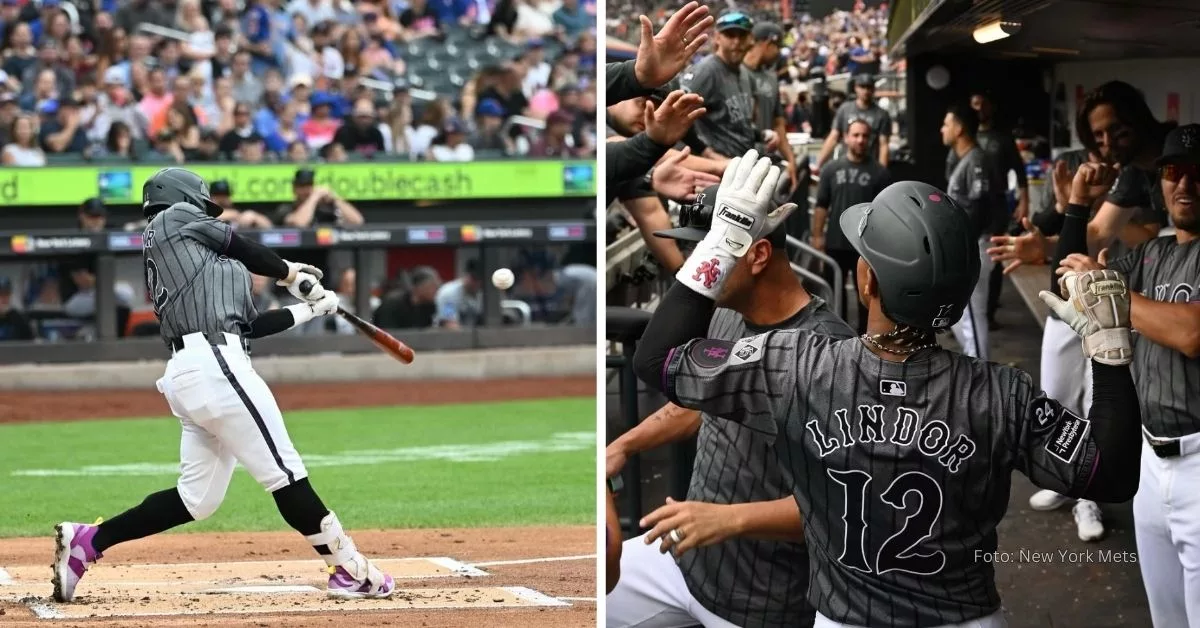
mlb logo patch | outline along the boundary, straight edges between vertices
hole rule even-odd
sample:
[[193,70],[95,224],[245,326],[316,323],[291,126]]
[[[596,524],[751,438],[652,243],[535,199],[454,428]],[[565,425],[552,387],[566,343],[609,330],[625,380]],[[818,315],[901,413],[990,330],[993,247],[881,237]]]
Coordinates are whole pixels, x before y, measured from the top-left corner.
[[902,381],[885,379],[880,381],[880,395],[903,397],[906,396],[906,383]]

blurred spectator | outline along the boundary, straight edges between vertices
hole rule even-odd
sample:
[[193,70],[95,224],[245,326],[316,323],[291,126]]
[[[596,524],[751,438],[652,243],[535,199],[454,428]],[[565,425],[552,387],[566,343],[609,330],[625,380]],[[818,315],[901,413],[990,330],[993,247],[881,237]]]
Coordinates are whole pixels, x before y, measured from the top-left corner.
[[0,146],[8,144],[11,140],[12,123],[20,113],[20,109],[13,94],[9,93],[0,93]]
[[321,159],[328,163],[339,163],[349,161],[349,156],[345,148],[340,143],[332,142],[322,147],[319,153]]
[[10,132],[10,142],[3,147],[2,160],[4,165],[26,167],[40,167],[46,165],[46,157],[37,140],[37,123],[35,118],[26,114],[20,114],[13,120]]
[[263,312],[278,309],[281,305],[279,300],[275,295],[273,289],[274,280],[260,275],[251,275],[251,292],[252,298],[256,311]]
[[[4,55],[3,70],[9,76],[22,80],[25,71],[36,63],[38,55],[34,43],[32,31],[28,23],[18,21],[5,15],[4,22],[7,27],[7,35],[4,47]],[[3,0],[3,6],[6,13],[11,10],[19,14],[20,8],[19,0]]]
[[85,200],[81,205],[77,215],[79,229],[86,232],[100,232],[104,231],[107,225],[108,214],[106,206],[102,198],[98,197],[92,197]]
[[98,112],[90,132],[91,139],[95,142],[104,141],[109,135],[109,130],[112,124],[119,121],[129,130],[134,140],[139,140],[146,137],[147,120],[126,87],[127,81],[124,71],[117,67],[110,67],[104,73],[104,93],[99,96],[97,104]]
[[298,109],[294,101],[289,101],[283,108],[274,129],[266,138],[267,150],[280,154],[286,154],[288,146],[295,142],[303,143],[304,137],[297,124]]
[[253,136],[257,134],[251,118],[252,105],[247,102],[238,102],[233,108],[233,127],[221,137],[219,148],[221,152],[226,158],[231,159],[240,146],[242,139]]
[[137,161],[138,155],[133,142],[133,137],[129,127],[124,122],[118,121],[111,124],[106,138],[103,143],[92,148],[91,155],[96,158],[125,159],[132,161]]
[[134,32],[139,24],[146,23],[167,27],[171,26],[174,21],[173,17],[165,7],[166,3],[162,3],[152,0],[131,0],[116,12],[115,25],[127,32]]
[[311,104],[312,108],[311,116],[300,125],[301,132],[310,148],[316,150],[332,142],[343,121],[333,117],[332,112],[334,101],[332,97],[326,94],[314,94]]
[[201,135],[199,123],[196,117],[195,111],[186,101],[186,99],[169,106],[164,112],[165,122],[165,130],[170,131],[177,139],[186,157],[191,160],[198,159]]
[[347,151],[356,152],[363,156],[370,157],[385,150],[384,138],[377,124],[375,109],[373,102],[365,97],[355,102],[352,116],[348,124],[343,124],[335,134],[334,141],[344,147]]
[[482,299],[482,274],[478,260],[467,260],[463,274],[457,278],[446,283],[437,289],[435,296],[435,321],[438,325],[450,329],[475,326],[481,323],[483,310]]
[[207,129],[200,132],[199,143],[195,152],[194,160],[201,161],[217,161],[221,159],[220,144],[220,137],[216,131],[212,129]]
[[11,279],[5,276],[0,276],[0,341],[25,340],[30,340],[34,339],[33,327],[29,318],[25,313],[14,307],[12,292],[13,288]]
[[[338,280],[334,287],[335,292],[340,296],[340,307],[347,312],[356,313],[356,286],[357,272],[354,268],[347,268],[341,272]],[[349,335],[357,333],[357,329],[342,316],[332,316],[325,319],[326,328],[338,334]],[[381,303],[381,299],[371,294],[368,298],[369,313],[377,310]]]
[[247,137],[241,138],[238,149],[236,158],[239,163],[254,164],[263,163],[266,159],[265,139],[256,133]]
[[32,64],[25,68],[20,76],[21,80],[23,93],[32,93],[43,72],[49,72],[53,82],[53,95],[69,95],[73,93],[75,82],[73,74],[59,62],[59,45],[53,42],[45,42],[39,46],[36,59]]
[[80,113],[76,102],[68,97],[57,101],[48,101],[42,105],[42,112],[55,116],[42,122],[39,133],[41,145],[47,153],[70,153],[81,154],[88,145],[87,137],[81,125]]
[[430,148],[428,158],[434,161],[443,162],[466,162],[473,161],[475,154],[472,145],[467,142],[466,127],[462,122],[456,119],[452,119],[447,122],[442,135]]
[[568,143],[568,139],[573,121],[572,116],[562,111],[556,111],[549,116],[546,121],[546,129],[532,145],[528,154],[533,157],[571,159],[577,156],[575,149]]
[[506,154],[512,154],[515,150],[511,138],[503,133],[504,111],[500,103],[493,99],[485,99],[479,103],[476,109],[476,130],[469,139],[471,146],[476,150],[500,151]]
[[303,140],[295,140],[287,148],[287,159],[292,162],[301,163],[308,161],[311,156],[308,146]]
[[399,21],[403,29],[403,38],[407,41],[429,37],[440,37],[442,33],[441,19],[437,12],[428,4],[427,0],[411,0],[408,7],[400,15]]
[[241,51],[234,55],[230,74],[231,84],[234,98],[239,102],[248,103],[257,103],[261,98],[264,91],[264,83],[251,72],[252,56],[249,52]]
[[409,287],[405,289],[397,289],[385,295],[374,312],[372,320],[375,325],[387,329],[422,329],[432,327],[437,309],[435,300],[442,282],[436,270],[427,266],[418,266],[409,271]]
[[362,215],[352,204],[340,198],[329,188],[315,185],[316,174],[312,169],[302,168],[297,171],[293,179],[293,187],[294,201],[280,206],[277,211],[275,224],[304,228],[320,224],[358,225],[363,223]]
[[558,28],[566,40],[573,40],[594,25],[594,17],[588,14],[581,6],[579,0],[563,0],[562,4],[552,15],[553,22]]
[[[79,258],[76,262],[68,265],[69,271],[69,278],[76,288],[75,292],[63,302],[62,310],[70,318],[90,320],[95,316],[96,301],[96,289],[95,260]],[[134,299],[134,292],[131,286],[125,282],[118,281],[114,286],[114,294],[119,312],[123,310],[126,317],[131,309]]]
[[522,90],[527,97],[532,98],[537,91],[549,85],[551,70],[551,66],[545,59],[544,41],[535,38],[527,44],[528,48],[519,62],[525,68],[525,74],[522,84]]
[[447,99],[441,98],[426,107],[422,115],[420,122],[408,137],[409,151],[411,155],[425,155],[432,143],[442,131],[453,114],[453,107]]
[[179,139],[171,129],[164,129],[151,141],[151,150],[146,156],[148,161],[180,164],[184,163],[186,157]]

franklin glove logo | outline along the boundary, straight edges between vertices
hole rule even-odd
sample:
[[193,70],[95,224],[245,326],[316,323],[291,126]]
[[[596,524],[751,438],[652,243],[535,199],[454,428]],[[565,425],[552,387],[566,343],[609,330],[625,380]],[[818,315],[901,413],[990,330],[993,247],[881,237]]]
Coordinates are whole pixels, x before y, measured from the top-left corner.
[[754,226],[754,218],[741,212],[731,209],[726,206],[722,206],[717,213],[718,217],[742,228],[748,231]]
[[697,269],[692,278],[693,280],[702,281],[703,285],[706,289],[711,288],[716,282],[721,275],[721,271],[719,267],[720,260],[714,257],[711,260],[702,262]]

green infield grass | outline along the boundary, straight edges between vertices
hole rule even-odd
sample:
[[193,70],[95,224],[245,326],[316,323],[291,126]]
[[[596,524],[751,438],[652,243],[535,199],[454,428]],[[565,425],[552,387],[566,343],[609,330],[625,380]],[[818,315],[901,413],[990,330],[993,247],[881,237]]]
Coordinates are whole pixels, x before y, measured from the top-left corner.
[[[309,470],[310,479],[327,506],[336,511],[348,528],[462,527],[593,523],[595,508],[595,400],[591,397],[436,406],[361,408],[286,413],[287,428]],[[140,502],[147,493],[174,486],[177,475],[180,427],[176,419],[171,417],[0,425],[0,536],[51,535],[53,524],[65,520],[90,522],[99,517],[111,517]],[[239,466],[222,507],[209,519],[184,526],[184,531],[288,530],[269,495]]]

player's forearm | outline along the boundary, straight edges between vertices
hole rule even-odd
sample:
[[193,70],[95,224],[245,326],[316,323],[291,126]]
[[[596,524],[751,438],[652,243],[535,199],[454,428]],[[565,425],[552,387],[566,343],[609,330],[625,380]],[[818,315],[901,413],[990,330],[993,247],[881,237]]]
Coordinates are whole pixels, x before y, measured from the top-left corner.
[[620,563],[622,547],[622,534],[614,499],[611,491],[606,489],[607,502],[606,513],[606,593],[611,593],[619,580],[620,574]]
[[675,281],[661,300],[639,343],[634,358],[634,369],[639,378],[648,386],[661,392],[667,393],[666,367],[672,354],[693,339],[705,337],[715,308],[714,301]]
[[[1079,253],[1087,255],[1088,245],[1087,231],[1089,208],[1085,205],[1071,203],[1067,206],[1054,255],[1052,261],[1052,268],[1058,268],[1060,261],[1072,254]],[[1056,285],[1053,292],[1058,293],[1058,289]]]
[[1099,502],[1118,503],[1132,499],[1138,488],[1142,437],[1138,398],[1129,367],[1104,365],[1093,361],[1091,365],[1093,377],[1093,401],[1088,413],[1092,436],[1097,452],[1091,476],[1079,497]]
[[300,303],[288,306],[284,308],[268,311],[261,314],[251,322],[250,331],[245,336],[252,339],[262,338],[282,332],[309,321],[315,316],[309,303]]
[[1200,356],[1200,304],[1166,302],[1153,300],[1132,292],[1130,307],[1131,326],[1145,338],[1155,343],[1183,353],[1190,359]]
[[1131,223],[1125,225],[1119,232],[1118,239],[1129,248],[1133,248],[1140,244],[1156,237],[1161,228],[1156,224],[1151,224],[1145,225]]
[[652,196],[622,201],[636,224],[650,252],[666,270],[673,274],[684,264],[684,257],[674,239],[654,237],[654,232],[671,228],[670,217],[657,196]]
[[797,503],[791,496],[771,501],[734,504],[730,506],[737,531],[737,536],[766,540],[801,542],[805,539],[803,521]]
[[824,235],[825,232],[828,210],[824,207],[819,206],[814,208],[812,215],[810,230],[811,234],[819,236]]
[[676,442],[689,438],[697,433],[701,424],[700,412],[679,406],[668,402],[668,403],[610,444],[609,447],[618,449],[627,455],[642,453],[670,443]]
[[779,139],[779,152],[784,158],[786,162],[794,168],[796,164],[796,158],[792,147],[787,137],[787,130],[786,119],[782,117],[776,117],[774,123],[774,130]]
[[251,273],[272,278],[279,280],[288,278],[290,269],[285,261],[273,250],[249,239],[242,237],[236,233],[232,233],[224,254],[243,263]]
[[878,157],[880,165],[886,168],[889,164],[890,152],[890,136],[881,136],[879,146],[879,155]]
[[820,169],[827,161],[832,153],[837,143],[840,139],[840,134],[836,129],[831,131],[825,140],[819,153],[816,165]]

